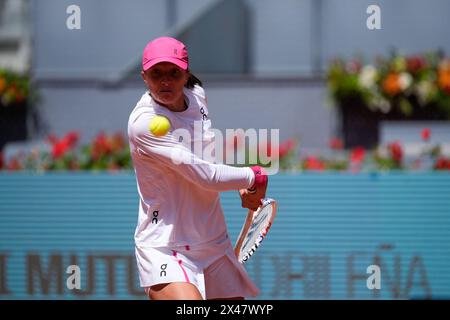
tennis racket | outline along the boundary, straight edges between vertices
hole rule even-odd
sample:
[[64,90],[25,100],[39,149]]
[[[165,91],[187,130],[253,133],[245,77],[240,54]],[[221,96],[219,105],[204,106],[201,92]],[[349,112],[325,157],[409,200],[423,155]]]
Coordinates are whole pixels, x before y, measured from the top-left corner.
[[255,211],[249,210],[245,221],[238,238],[237,239],[234,251],[236,256],[241,263],[245,263],[255,252],[260,246],[262,241],[263,241],[273,223],[277,209],[277,202],[273,199],[269,198],[265,198],[262,205]]

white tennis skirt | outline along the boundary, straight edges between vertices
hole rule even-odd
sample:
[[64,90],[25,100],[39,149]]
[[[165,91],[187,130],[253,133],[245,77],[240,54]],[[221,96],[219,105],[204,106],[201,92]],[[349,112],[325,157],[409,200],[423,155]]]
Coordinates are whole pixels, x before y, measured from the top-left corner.
[[227,238],[219,243],[200,248],[186,246],[180,247],[146,247],[136,246],[135,250],[141,287],[147,288],[157,284],[177,282],[185,282],[194,284],[198,289],[204,299],[240,297],[254,297],[258,295],[259,291],[248,275],[245,269],[235,256],[230,240]]

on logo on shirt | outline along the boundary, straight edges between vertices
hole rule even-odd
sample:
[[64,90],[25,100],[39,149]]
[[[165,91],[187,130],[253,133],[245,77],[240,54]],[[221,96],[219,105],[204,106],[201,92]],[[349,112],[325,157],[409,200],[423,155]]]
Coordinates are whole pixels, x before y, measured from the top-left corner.
[[153,211],[153,216],[152,223],[153,223],[157,224],[158,222],[158,218],[159,212],[160,211],[157,210]]
[[200,113],[201,111],[203,121],[207,120],[208,118],[208,117],[203,107],[200,108]]
[[167,267],[167,264],[163,264],[159,267],[161,268],[160,277],[166,276],[166,271],[165,271]]

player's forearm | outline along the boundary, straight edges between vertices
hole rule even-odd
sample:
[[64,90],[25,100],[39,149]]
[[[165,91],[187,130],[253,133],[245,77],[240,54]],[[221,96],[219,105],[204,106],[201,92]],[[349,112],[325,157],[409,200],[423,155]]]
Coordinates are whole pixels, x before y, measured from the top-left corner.
[[203,160],[181,145],[169,140],[155,140],[146,133],[135,137],[136,147],[140,155],[152,158],[158,163],[167,167],[197,185],[209,190],[213,190],[218,192],[232,190],[237,190],[250,187],[254,184],[255,178],[254,172],[249,168],[237,168],[221,164],[217,164]]
[[254,172],[249,168],[239,168],[218,164],[204,164],[197,166],[194,164],[191,168],[193,171],[192,179],[199,179],[198,183],[206,189],[213,190],[218,192],[232,190],[237,190],[250,187],[254,182]]

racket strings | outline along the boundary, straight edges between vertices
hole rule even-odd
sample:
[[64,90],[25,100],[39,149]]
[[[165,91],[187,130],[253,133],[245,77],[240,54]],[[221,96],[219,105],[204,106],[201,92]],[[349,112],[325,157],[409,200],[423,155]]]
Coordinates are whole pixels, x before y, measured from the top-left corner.
[[272,206],[268,205],[261,210],[256,212],[255,213],[252,223],[242,244],[241,254],[244,255],[254,250],[254,246],[259,244],[262,240],[265,235],[266,230],[270,223],[272,211]]

